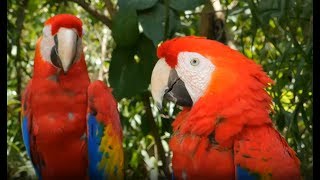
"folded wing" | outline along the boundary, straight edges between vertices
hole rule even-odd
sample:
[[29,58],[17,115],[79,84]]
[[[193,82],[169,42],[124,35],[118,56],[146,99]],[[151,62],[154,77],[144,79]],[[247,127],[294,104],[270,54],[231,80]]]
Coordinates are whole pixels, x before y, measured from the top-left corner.
[[284,139],[272,126],[266,125],[267,126],[246,127],[240,135],[235,142],[234,147],[234,158],[236,174],[237,179],[301,179],[300,170],[300,162],[295,153],[289,146]]
[[106,86],[102,81],[96,81],[91,83],[88,90],[88,117],[87,122],[88,126],[87,131],[88,137],[89,169],[89,173],[90,179],[123,179],[123,163],[124,161],[122,143],[122,132],[119,115],[117,107],[117,103],[114,98],[111,92],[111,89]]

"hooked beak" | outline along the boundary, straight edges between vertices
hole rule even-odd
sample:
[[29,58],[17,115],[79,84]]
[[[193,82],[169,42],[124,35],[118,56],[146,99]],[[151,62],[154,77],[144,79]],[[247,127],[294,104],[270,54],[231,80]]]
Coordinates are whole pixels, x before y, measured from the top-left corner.
[[173,102],[181,106],[185,106],[190,107],[194,104],[186,88],[184,83],[179,77],[176,70],[172,68],[166,63],[164,58],[163,58],[159,60],[158,61],[153,70],[151,78],[151,92],[154,99],[159,110],[163,109],[162,108],[162,103],[163,99],[165,99]]
[[78,42],[78,36],[76,32],[74,30],[66,28],[60,28],[56,35],[54,37],[55,46],[52,49],[51,56],[51,60],[54,65],[62,69],[65,75],[67,73],[71,66],[74,62],[76,57]]

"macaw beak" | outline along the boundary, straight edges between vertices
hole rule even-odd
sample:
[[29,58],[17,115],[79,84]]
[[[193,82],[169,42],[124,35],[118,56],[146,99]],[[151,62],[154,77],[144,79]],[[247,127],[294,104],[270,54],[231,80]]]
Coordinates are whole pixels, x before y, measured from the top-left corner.
[[176,70],[175,69],[170,67],[166,62],[164,58],[161,58],[156,64],[153,70],[151,78],[151,92],[154,99],[159,110],[163,109],[162,108],[162,103],[163,99],[165,99],[173,102],[181,106],[185,106],[190,107],[194,104],[185,86],[185,84],[179,77]]
[[52,50],[56,52],[51,53],[51,60],[53,64],[62,69],[65,74],[67,73],[73,63],[74,63],[76,56],[78,44],[78,38],[79,38],[77,34],[74,30],[66,28],[60,28],[56,35],[55,34],[54,39],[55,45]]

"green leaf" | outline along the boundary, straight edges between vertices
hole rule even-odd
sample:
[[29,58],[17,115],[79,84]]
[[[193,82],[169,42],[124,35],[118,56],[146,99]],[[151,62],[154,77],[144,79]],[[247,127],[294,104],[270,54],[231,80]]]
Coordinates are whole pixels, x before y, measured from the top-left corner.
[[[141,25],[143,29],[144,34],[150,39],[151,39],[156,47],[164,38],[164,31],[165,19],[166,13],[165,6],[159,3],[157,5],[150,9],[142,12],[138,14],[138,18]],[[179,21],[178,17],[176,16],[172,10],[170,10],[169,13],[169,33],[172,33],[175,29]]]
[[33,12],[40,8],[43,8],[40,6],[43,6],[39,0],[32,0],[34,1],[29,1],[28,4],[28,10],[31,12]]
[[135,58],[136,50],[131,48],[118,47],[113,51],[110,65],[109,78],[111,87],[114,89],[115,97],[119,100],[123,98],[129,98],[134,96],[146,90],[150,82],[151,73],[156,60],[155,50],[156,50],[151,40],[147,39],[144,35],[141,35],[137,45],[137,55]]
[[114,89],[115,97],[119,100],[125,97],[130,97],[135,95],[141,88],[141,84],[142,82],[138,80],[141,76],[141,72],[139,71],[139,67],[134,61],[134,56],[135,52],[131,49],[126,48],[116,47],[112,53],[112,56],[110,65],[109,78],[111,87]]
[[139,164],[139,158],[140,160],[139,155],[139,151],[134,151],[132,154],[132,158],[130,160],[130,164],[133,168],[137,168]]
[[119,0],[118,3],[118,4],[120,8],[123,7],[131,7],[138,10],[141,10],[150,8],[156,4],[158,0]]
[[155,66],[157,58],[156,53],[156,47],[154,46],[152,41],[145,36],[146,35],[141,34],[137,48],[137,55],[139,56],[140,60],[140,65],[142,66],[144,77],[143,75],[143,79],[140,80],[146,82],[148,85],[150,82],[151,74],[154,66]]
[[284,14],[285,9],[286,5],[286,0],[263,0],[265,1],[260,1],[258,5],[258,10],[261,18],[263,19],[264,23],[266,23],[268,22],[270,18],[274,17],[281,18]]
[[189,1],[183,0],[170,0],[170,7],[179,11],[190,10],[192,10],[201,5],[205,3],[207,1],[205,0],[187,0]]
[[118,46],[130,46],[134,45],[138,38],[139,34],[138,23],[137,14],[135,10],[131,8],[127,8],[123,9],[120,9],[115,16],[113,20],[112,29],[112,35],[114,39]]

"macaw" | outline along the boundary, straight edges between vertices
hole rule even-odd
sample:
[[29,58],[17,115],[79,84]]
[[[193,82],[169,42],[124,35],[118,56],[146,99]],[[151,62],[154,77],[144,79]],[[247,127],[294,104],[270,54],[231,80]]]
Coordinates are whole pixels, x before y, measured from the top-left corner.
[[272,100],[265,88],[273,82],[266,74],[260,66],[240,53],[216,41],[194,36],[185,36],[163,42],[157,49],[158,60],[153,70],[151,78],[151,92],[157,106],[161,109],[163,98],[184,107],[172,124],[173,128],[173,134],[168,145],[173,153],[172,162],[173,174],[176,179],[271,179],[301,179],[300,172],[300,162],[295,153],[280,134],[274,127],[269,116]]
[[83,35],[82,22],[79,18],[69,14],[59,14],[48,19],[44,25],[43,34],[36,43],[34,63],[33,76],[29,82],[24,92],[22,99],[22,117],[21,124],[23,139],[26,149],[39,179],[61,179],[65,178],[70,179],[106,179],[107,177],[123,179],[123,160],[122,137],[121,125],[116,102],[112,95],[111,90],[101,81],[90,82],[82,46],[82,39]]

